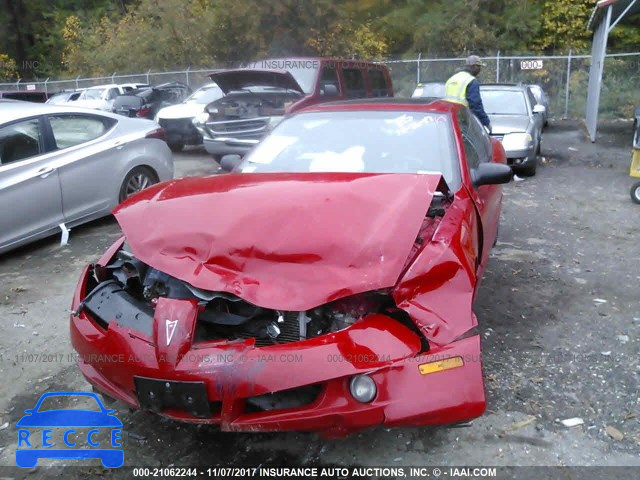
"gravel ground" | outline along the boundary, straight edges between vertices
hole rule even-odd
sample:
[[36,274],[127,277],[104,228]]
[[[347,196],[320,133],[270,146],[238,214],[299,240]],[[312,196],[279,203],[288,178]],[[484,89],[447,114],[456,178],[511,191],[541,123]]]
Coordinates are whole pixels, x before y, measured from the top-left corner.
[[[124,424],[125,466],[204,465],[454,465],[617,465],[640,466],[640,300],[633,285],[640,279],[634,233],[640,231],[640,209],[628,199],[631,123],[603,124],[597,143],[589,143],[580,123],[554,121],[543,135],[542,160],[536,176],[507,185],[499,241],[495,247],[475,306],[483,337],[483,356],[488,398],[488,412],[465,428],[437,428],[373,429],[338,440],[325,440],[306,433],[260,434],[229,434],[211,427],[177,424],[152,415],[116,406],[116,413]],[[46,390],[90,390],[74,365],[66,313],[81,267],[96,258],[118,235],[117,224],[109,218],[73,230],[69,246],[60,247],[57,239],[46,240],[0,257],[0,316],[4,323],[0,339],[0,449],[0,477],[49,478],[53,471],[45,465],[61,465],[55,460],[42,460],[39,467],[28,471],[12,469],[17,436],[15,423]],[[179,176],[215,172],[215,164],[198,148],[175,155]],[[117,477],[126,475],[121,471],[105,471],[93,461],[85,461],[86,467],[66,470],[64,478]],[[584,422],[569,429],[559,421],[576,417]]]

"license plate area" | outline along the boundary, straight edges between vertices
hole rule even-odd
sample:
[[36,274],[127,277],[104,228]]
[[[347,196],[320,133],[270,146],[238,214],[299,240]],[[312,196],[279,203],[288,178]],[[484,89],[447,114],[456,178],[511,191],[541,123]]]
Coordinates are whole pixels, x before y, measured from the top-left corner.
[[204,382],[189,382],[162,380],[143,377],[134,377],[137,395],[141,408],[159,412],[167,410],[176,409],[183,410],[199,418],[210,418],[212,415]]

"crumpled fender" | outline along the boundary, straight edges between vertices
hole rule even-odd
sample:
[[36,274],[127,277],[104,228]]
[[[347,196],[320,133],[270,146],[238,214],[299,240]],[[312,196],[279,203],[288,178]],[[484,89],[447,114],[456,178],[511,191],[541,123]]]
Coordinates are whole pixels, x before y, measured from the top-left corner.
[[454,200],[439,225],[430,242],[427,242],[402,277],[393,292],[393,297],[398,307],[406,311],[424,334],[428,341],[441,345],[447,344],[477,325],[477,320],[472,311],[472,306],[477,279],[476,275],[477,239],[473,222],[477,222],[471,199],[463,194]]

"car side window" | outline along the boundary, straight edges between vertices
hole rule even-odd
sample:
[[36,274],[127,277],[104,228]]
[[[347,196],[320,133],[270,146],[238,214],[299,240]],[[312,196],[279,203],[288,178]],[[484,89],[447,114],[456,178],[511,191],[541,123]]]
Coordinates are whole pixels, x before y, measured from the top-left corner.
[[116,121],[111,119],[104,119],[96,116],[84,115],[52,115],[48,117],[51,128],[57,149],[64,149],[90,141],[103,135],[114,125]]
[[30,158],[43,153],[43,143],[39,119],[35,118],[10,124],[0,128],[0,165],[4,165],[10,163]]
[[346,98],[365,98],[367,93],[365,87],[363,73],[361,69],[353,68],[345,69],[343,71],[343,75],[345,82]]
[[471,140],[467,135],[463,134],[462,136],[463,140],[463,147],[465,151],[465,155],[469,169],[470,170],[474,169],[478,167],[480,163],[480,158],[474,144]]
[[527,94],[529,106],[532,112],[533,107],[538,104],[538,102],[532,92],[528,87],[527,90]]
[[470,126],[469,133],[470,138],[476,147],[479,157],[479,161],[482,163],[492,161],[492,148],[490,139],[486,131],[478,119],[469,111],[469,122]]
[[320,87],[319,91],[321,96],[327,97],[338,96],[340,95],[339,88],[339,83],[336,66],[328,65],[323,66],[322,74],[320,80]]
[[373,97],[385,97],[389,96],[389,90],[387,84],[386,79],[382,70],[376,69],[368,69],[368,76],[370,84]]

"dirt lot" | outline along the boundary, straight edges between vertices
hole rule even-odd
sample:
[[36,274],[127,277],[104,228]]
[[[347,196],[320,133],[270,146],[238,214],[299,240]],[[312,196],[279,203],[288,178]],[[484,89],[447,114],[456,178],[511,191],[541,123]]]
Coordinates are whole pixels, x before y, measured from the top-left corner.
[[[487,413],[465,428],[372,429],[341,440],[324,440],[307,433],[263,434],[227,434],[210,427],[177,424],[146,413],[130,412],[121,406],[115,411],[124,424],[125,465],[350,465],[640,465],[640,298],[636,290],[640,275],[635,234],[640,231],[640,208],[630,202],[629,195],[630,123],[603,124],[597,144],[590,144],[578,122],[554,122],[544,133],[542,150],[543,160],[536,177],[506,185],[500,240],[495,248],[475,307],[481,325],[488,405]],[[72,231],[70,245],[61,248],[54,238],[0,257],[0,315],[3,325],[0,341],[0,466],[13,466],[17,435],[15,424],[26,408],[32,408],[42,393],[55,390],[91,390],[75,367],[68,337],[68,306],[81,267],[92,261],[119,235],[115,221],[108,219]],[[198,149],[175,156],[179,175],[192,175],[215,171],[210,159]],[[0,468],[0,476],[46,478],[53,472],[45,466],[28,471]],[[64,472],[67,479],[98,475],[121,477],[123,472],[104,472],[96,466]],[[558,421],[579,416],[585,423],[569,429]],[[42,465],[57,465],[61,462],[43,460]]]

